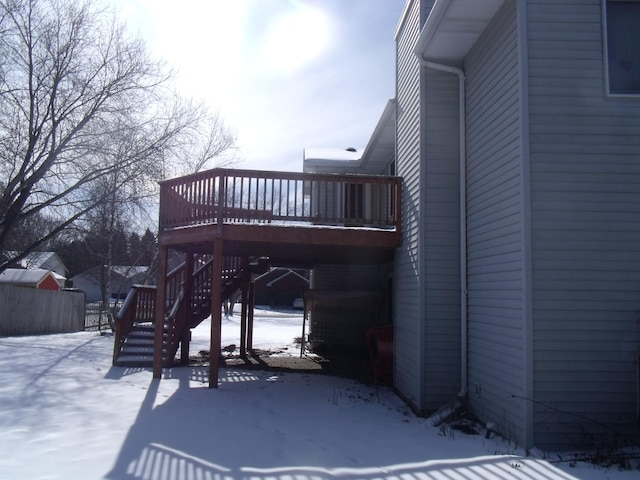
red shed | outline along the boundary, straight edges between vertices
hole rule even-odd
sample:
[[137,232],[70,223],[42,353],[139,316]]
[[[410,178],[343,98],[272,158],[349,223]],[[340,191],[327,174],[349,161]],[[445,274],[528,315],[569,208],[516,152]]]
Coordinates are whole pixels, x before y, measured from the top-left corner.
[[37,269],[8,269],[0,274],[0,283],[49,290],[60,290],[65,279],[57,275],[53,272],[49,270]]

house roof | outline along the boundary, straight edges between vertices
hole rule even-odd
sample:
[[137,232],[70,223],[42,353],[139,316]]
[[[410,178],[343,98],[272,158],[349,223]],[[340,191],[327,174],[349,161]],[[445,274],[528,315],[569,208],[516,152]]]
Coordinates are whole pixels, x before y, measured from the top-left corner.
[[381,174],[390,161],[395,155],[395,99],[389,99],[383,112],[365,148],[350,148],[346,149],[338,148],[305,148],[303,154],[303,170],[308,173],[344,173]]
[[[35,269],[43,267],[47,268],[51,268],[51,262],[53,262],[53,265],[57,264],[65,270],[64,272],[55,272],[62,275],[66,272],[66,268],[58,255],[54,252],[47,251],[43,252],[37,251],[28,253],[24,258],[17,262],[16,262],[20,267],[30,269]],[[18,256],[21,253],[17,251],[6,251],[8,258],[13,258]],[[50,263],[48,266],[47,263]]]
[[356,171],[360,163],[363,149],[350,147],[348,148],[305,148],[303,151],[303,170],[308,173],[332,173],[347,171]]
[[446,63],[452,65],[459,65],[500,8],[507,0],[436,0],[418,39],[415,49],[415,53],[436,62]]
[[39,269],[7,269],[0,274],[0,283],[6,283],[14,285],[27,285],[36,286],[40,284],[47,276],[51,275],[57,282],[64,281],[65,278],[49,270]]
[[126,266],[112,266],[112,271],[126,278],[129,278],[141,274],[146,273],[149,268],[148,266],[142,266],[138,265],[132,266]]
[[396,118],[396,103],[395,99],[389,99],[384,110],[362,155],[361,163],[364,173],[378,174],[383,173],[382,171],[388,164],[390,159],[395,158]]

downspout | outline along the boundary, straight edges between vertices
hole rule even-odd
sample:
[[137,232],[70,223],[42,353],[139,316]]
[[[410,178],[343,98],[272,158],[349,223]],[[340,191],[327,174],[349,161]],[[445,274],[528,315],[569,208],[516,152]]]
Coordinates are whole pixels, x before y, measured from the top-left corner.
[[461,342],[460,347],[461,377],[460,397],[465,397],[467,393],[467,381],[468,377],[467,362],[468,335],[467,330],[468,325],[467,310],[467,263],[466,240],[467,235],[466,228],[466,115],[465,100],[466,94],[465,73],[461,68],[429,61],[420,54],[416,54],[417,58],[421,67],[453,74],[458,77],[459,85],[459,166],[460,170],[459,179],[460,224],[459,228],[460,234],[460,328]]

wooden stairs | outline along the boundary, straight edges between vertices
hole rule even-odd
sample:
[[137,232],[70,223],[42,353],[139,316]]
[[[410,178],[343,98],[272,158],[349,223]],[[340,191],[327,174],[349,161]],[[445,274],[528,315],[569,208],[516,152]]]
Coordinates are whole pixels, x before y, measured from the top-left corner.
[[[117,366],[138,367],[149,367],[153,365],[154,346],[155,326],[151,323],[135,323],[125,338],[123,343],[113,364]],[[167,351],[164,347],[166,344],[166,328],[163,336],[163,353]]]
[[[211,315],[211,291],[213,268],[213,259],[209,256],[194,256],[190,262],[184,262],[167,275],[164,320],[162,343],[162,363],[165,368],[173,365],[179,346],[189,342],[191,330]],[[153,367],[155,344],[155,328],[156,286],[142,285],[134,285],[129,293],[116,319],[116,328],[114,344],[113,365],[127,367]],[[253,261],[236,257],[225,257],[222,282],[222,302],[226,301],[241,288],[246,288],[254,275],[265,271],[269,268],[268,259],[260,258]],[[181,358],[181,363],[186,363],[189,358]]]

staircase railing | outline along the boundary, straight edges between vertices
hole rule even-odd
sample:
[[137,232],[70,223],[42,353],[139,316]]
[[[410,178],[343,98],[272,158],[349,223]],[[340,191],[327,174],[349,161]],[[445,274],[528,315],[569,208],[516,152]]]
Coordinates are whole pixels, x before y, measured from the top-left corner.
[[116,317],[116,323],[113,360],[116,360],[127,336],[136,322],[154,322],[156,287],[148,285],[133,285]]
[[184,290],[179,293],[171,309],[165,317],[165,323],[167,327],[167,336],[166,341],[164,344],[163,363],[168,364],[172,361],[176,354],[179,344],[184,332],[186,315],[186,303],[184,300]]
[[[164,308],[165,313],[164,317],[166,337],[164,341],[163,363],[169,363],[175,356],[181,340],[186,340],[185,335],[186,330],[195,327],[211,315],[211,292],[213,268],[213,259],[209,256],[197,256],[194,262],[198,265],[192,275],[190,298],[185,298],[185,285],[186,263],[182,263],[167,275],[166,284],[166,300]],[[135,323],[145,322],[154,323],[155,315],[156,286],[134,285],[127,297],[117,316],[113,359],[116,360],[127,336]],[[244,266],[241,257],[225,257],[222,282],[223,287],[222,296],[223,301],[229,298],[241,285],[246,278],[243,270]]]

